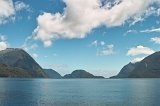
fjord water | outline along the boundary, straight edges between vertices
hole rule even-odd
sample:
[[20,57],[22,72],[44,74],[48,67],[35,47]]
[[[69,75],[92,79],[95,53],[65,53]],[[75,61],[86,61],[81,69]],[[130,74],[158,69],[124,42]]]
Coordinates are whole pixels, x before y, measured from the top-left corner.
[[159,106],[160,104],[160,79],[28,79],[6,78],[1,78],[0,81],[0,106]]

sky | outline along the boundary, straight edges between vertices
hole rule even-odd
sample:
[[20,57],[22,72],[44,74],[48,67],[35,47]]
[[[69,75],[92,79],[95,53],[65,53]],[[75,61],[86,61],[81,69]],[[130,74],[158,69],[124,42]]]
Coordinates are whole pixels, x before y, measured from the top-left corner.
[[95,75],[101,75],[107,77],[115,75],[119,72],[122,67],[130,62],[134,63],[140,61],[149,55],[155,52],[160,50],[160,0],[0,0],[0,50],[3,50],[7,48],[21,48],[28,52],[43,68],[51,68],[63,75],[70,73],[76,69],[83,69]]

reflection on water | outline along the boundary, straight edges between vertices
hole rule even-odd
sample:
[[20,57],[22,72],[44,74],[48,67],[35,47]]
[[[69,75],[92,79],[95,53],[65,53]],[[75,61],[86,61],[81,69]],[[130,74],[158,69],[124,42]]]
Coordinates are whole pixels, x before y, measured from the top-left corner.
[[1,78],[0,81],[0,106],[54,106],[108,106],[158,106],[160,103],[160,89],[159,91],[160,83],[160,79],[114,79],[116,80],[110,79],[71,79],[73,80],[65,79],[58,80],[52,79],[9,79]]

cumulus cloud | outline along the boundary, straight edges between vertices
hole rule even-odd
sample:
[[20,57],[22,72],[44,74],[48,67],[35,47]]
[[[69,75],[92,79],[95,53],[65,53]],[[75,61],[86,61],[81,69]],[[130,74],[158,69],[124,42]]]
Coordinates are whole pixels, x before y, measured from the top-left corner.
[[5,50],[8,46],[7,42],[3,41],[0,41],[0,51],[3,50]]
[[134,58],[131,62],[133,63],[136,63],[141,61],[146,57],[138,57]]
[[14,15],[15,13],[14,5],[13,4],[12,0],[0,0],[0,24],[2,24],[6,23],[6,19]]
[[82,38],[86,37],[87,34],[91,32],[91,30],[102,25],[109,27],[119,26],[124,24],[129,20],[132,22],[139,20],[144,14],[146,9],[151,5],[156,2],[160,2],[160,0],[118,0],[108,1],[103,4],[98,0],[63,0],[66,5],[64,9],[64,13],[58,13],[58,12],[54,14],[45,12],[42,14],[38,16],[37,21],[38,25],[36,29],[34,30],[33,34],[35,35],[35,39],[37,39],[43,42],[45,47],[51,46],[53,41],[60,38],[66,38],[70,39],[75,38]]
[[38,58],[38,54],[34,53],[32,55],[33,58]]
[[127,53],[128,56],[132,56],[143,55],[149,55],[155,52],[155,51],[148,47],[146,47],[139,45],[140,46],[130,48]]
[[152,37],[150,41],[155,43],[156,44],[160,44],[160,37],[154,37],[153,39]]
[[33,41],[32,36],[28,36],[24,41],[25,42],[21,45],[21,49],[22,48],[26,51],[31,51],[32,49],[32,51],[37,49],[39,47],[38,44],[36,44],[34,40]]
[[111,55],[115,53],[113,49],[114,49],[114,45],[113,44],[107,45],[106,42],[102,41],[94,40],[95,41],[91,42],[92,43],[88,46],[93,47],[91,46],[96,47],[97,52],[96,55],[101,56],[106,56]]
[[97,55],[104,56],[106,56],[114,54],[114,50],[112,49],[114,49],[114,45],[108,45],[102,48],[102,49],[97,51]]
[[18,11],[22,11],[20,10],[27,9],[25,10],[30,11],[29,5],[25,4],[24,2],[18,1],[17,0],[14,4],[12,0],[0,0],[0,24],[4,24],[7,23],[7,22],[12,20],[13,22],[15,19],[17,10]]
[[30,11],[30,6],[29,5],[24,3],[25,2],[19,1],[17,1],[13,4],[15,5],[15,9],[16,11],[20,11],[26,9],[24,10]]
[[8,48],[9,44],[7,43],[6,38],[5,36],[0,34],[0,52],[2,50],[6,50],[4,49]]

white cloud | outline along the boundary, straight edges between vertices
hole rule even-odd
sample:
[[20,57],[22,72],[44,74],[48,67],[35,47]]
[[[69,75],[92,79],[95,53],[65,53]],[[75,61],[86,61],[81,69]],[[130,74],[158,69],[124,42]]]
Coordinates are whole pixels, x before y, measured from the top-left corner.
[[103,42],[102,40],[100,43],[101,46],[104,46],[105,44],[104,40]]
[[139,45],[140,46],[130,48],[127,53],[128,56],[132,56],[143,55],[149,55],[155,52],[155,51],[150,48]]
[[20,11],[25,9],[25,10],[29,11],[30,10],[29,6],[30,7],[29,5],[24,3],[25,2],[20,1],[16,1],[15,4],[15,9],[16,11]]
[[8,46],[7,42],[3,41],[0,41],[0,51],[3,50],[5,50]]
[[160,7],[157,11],[157,15],[160,16]]
[[144,21],[145,18],[142,16],[134,16],[132,21],[131,19],[131,21],[130,26],[134,25],[138,22],[140,22]]
[[133,63],[136,63],[141,61],[146,57],[138,57],[134,58],[131,62]]
[[160,28],[151,28],[153,29],[148,29],[140,31],[141,32],[147,33],[156,32],[160,32]]
[[7,22],[7,19],[15,14],[15,12],[12,0],[0,0],[0,24],[3,24]]
[[31,11],[31,9],[30,9],[28,4],[27,6],[24,2],[18,1],[16,1],[13,5],[13,0],[0,0],[0,24],[4,24],[8,22],[9,21],[15,21],[16,17],[16,12],[21,10],[26,9],[27,11]]
[[137,33],[137,31],[135,30],[130,30],[126,31],[123,35],[125,36],[129,34],[130,33]]
[[36,50],[37,47],[38,49],[38,45],[34,43],[35,44],[28,45],[30,44],[26,45],[25,46],[24,44],[20,47],[23,48],[25,51]]
[[91,45],[92,46],[93,46],[97,47],[98,45],[98,41],[96,40],[92,42]]
[[[146,16],[154,15],[159,16],[160,14],[160,7],[156,8],[157,7],[150,7],[150,9],[149,7],[147,11],[146,9]],[[159,4],[158,3],[158,5],[159,5]]]
[[33,58],[38,58],[38,54],[34,53],[32,55]]
[[151,7],[147,9],[145,14],[147,15],[145,16],[149,16],[153,14],[157,14],[157,10],[158,11],[155,7]]
[[93,40],[95,41],[91,42],[90,46],[96,46],[94,47],[103,46],[106,44],[104,41]]
[[38,49],[38,45],[33,41],[32,36],[28,36],[25,40],[21,47],[22,48],[27,51],[32,50],[36,50],[37,47]]
[[0,34],[0,41],[5,41],[6,39],[5,35]]
[[36,44],[32,44],[30,47],[30,49],[35,49],[39,46]]
[[44,47],[48,47],[52,45],[52,41],[44,41]]
[[100,1],[101,0],[62,0],[65,2],[66,6],[63,13],[62,14],[58,13],[55,14],[49,13],[44,12],[43,14],[38,16],[37,20],[38,24],[37,28],[34,30],[33,34],[35,35],[35,39],[37,39],[43,42],[45,46],[46,47],[51,46],[53,41],[60,38],[69,38],[67,39],[76,38],[82,38],[86,37],[89,32],[94,28],[98,27],[102,25],[106,25],[107,27],[111,27],[118,26],[122,25],[129,20],[132,22],[136,21],[140,19],[144,15],[145,11],[151,5],[155,2],[160,2],[160,0],[121,0],[121,2],[118,0],[120,2],[113,2],[111,6],[111,2],[106,2],[106,3],[103,7],[102,5]]
[[104,54],[106,56],[114,54],[113,48],[114,50],[114,45],[106,45],[106,46],[102,48],[102,49],[97,51],[97,55],[103,56]]
[[100,56],[104,56],[105,55],[106,56],[114,54],[113,48],[114,50],[114,45],[113,44],[107,45],[106,42],[102,41],[94,40],[95,41],[91,42],[90,46],[92,46],[96,47],[97,51],[97,55]]
[[160,37],[154,37],[153,39],[152,37],[150,41],[156,43],[156,44],[160,44]]
[[1,35],[0,33],[0,52],[2,50],[6,50],[4,49],[8,48],[9,44],[7,43],[5,35]]

